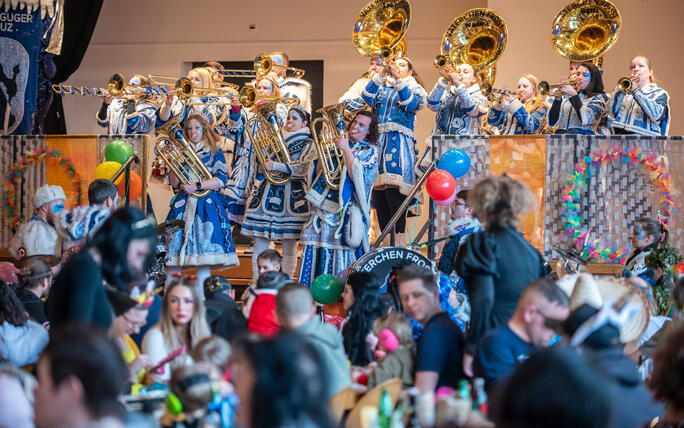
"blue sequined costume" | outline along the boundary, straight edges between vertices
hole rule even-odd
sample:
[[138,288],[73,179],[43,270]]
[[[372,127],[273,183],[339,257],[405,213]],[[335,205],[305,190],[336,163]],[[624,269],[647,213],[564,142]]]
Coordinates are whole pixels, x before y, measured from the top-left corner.
[[[314,177],[318,160],[311,162],[308,175],[309,189],[307,200],[311,201],[312,213],[302,232],[300,242],[304,247],[301,259],[299,282],[309,285],[316,276],[323,274],[336,274],[347,269],[368,247],[368,232],[370,225],[370,195],[378,173],[379,148],[364,141],[359,141],[350,145],[355,161],[351,167],[352,181],[347,170],[347,165],[343,169],[340,190],[329,189],[321,173]],[[352,205],[358,206],[362,214],[364,231],[364,242],[358,249],[350,248],[344,241],[343,233],[344,221],[348,218],[347,213]]]
[[157,115],[156,110],[153,104],[144,101],[136,103],[135,112],[127,115],[127,111],[124,105],[124,100],[116,98],[112,100],[107,109],[106,119],[102,120],[97,114],[96,118],[98,125],[104,128],[108,128],[108,134],[146,134],[150,132],[155,125]]
[[667,92],[652,82],[643,88],[638,88],[629,94],[619,91],[614,92],[608,102],[606,108],[609,118],[609,122],[615,133],[622,133],[655,136],[667,136],[669,132],[670,122],[669,96]]
[[427,105],[430,110],[437,112],[435,127],[433,131],[433,135],[447,134],[452,135],[480,135],[481,121],[487,113],[488,102],[482,93],[478,84],[474,84],[467,88],[461,82],[457,85],[449,85],[446,79],[441,77],[427,98]]
[[487,124],[499,128],[499,135],[509,135],[532,134],[538,133],[545,123],[547,110],[545,102],[532,112],[528,112],[522,102],[515,97],[510,103],[502,103],[494,102],[487,117]]
[[559,97],[554,99],[551,107],[548,112],[547,117],[549,127],[557,129],[555,133],[560,134],[570,134],[595,135],[595,131],[602,116],[605,112],[605,94],[600,94],[589,96],[582,93],[571,97]]

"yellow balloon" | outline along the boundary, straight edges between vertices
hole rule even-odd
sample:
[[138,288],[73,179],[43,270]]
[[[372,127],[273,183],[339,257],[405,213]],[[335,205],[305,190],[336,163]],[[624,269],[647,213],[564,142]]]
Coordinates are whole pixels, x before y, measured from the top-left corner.
[[112,161],[107,161],[102,163],[95,168],[94,175],[94,179],[105,179],[110,180],[114,175],[122,166],[120,163]]

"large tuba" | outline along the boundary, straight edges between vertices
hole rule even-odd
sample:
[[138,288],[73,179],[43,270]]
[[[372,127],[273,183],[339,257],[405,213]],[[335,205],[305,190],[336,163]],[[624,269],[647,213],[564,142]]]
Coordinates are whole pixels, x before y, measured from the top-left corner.
[[[249,119],[246,125],[246,130],[258,160],[264,172],[266,179],[270,182],[277,185],[285,184],[290,181],[290,177],[278,171],[270,171],[265,168],[265,163],[267,159],[286,164],[292,162],[287,145],[283,137],[279,126],[268,119],[276,116],[276,102],[265,102],[254,107],[253,112],[255,113],[253,117]],[[254,124],[254,132],[251,131]]]
[[360,12],[355,22],[352,37],[352,42],[359,53],[364,56],[369,57],[397,58],[406,52],[406,45],[405,36],[410,23],[411,13],[409,0],[372,0]]
[[[195,183],[199,181],[204,181],[212,178],[211,172],[207,168],[194,150],[184,138],[177,139],[175,134],[179,127],[179,116],[175,116],[157,130],[158,137],[155,144],[155,150],[163,160],[169,168],[178,178],[183,183]],[[198,197],[206,197],[211,191],[209,190],[202,190],[191,193],[191,196]]]
[[500,15],[490,9],[484,8],[476,8],[467,11],[453,20],[444,33],[441,45],[441,55],[435,59],[435,64],[438,68],[463,64],[470,64],[477,75],[481,76],[484,87],[492,87],[496,76],[496,63],[501,56],[505,48],[507,40],[507,25]]
[[601,68],[603,55],[612,47],[619,37],[622,25],[622,20],[618,9],[608,0],[576,0],[569,4],[558,13],[552,23],[550,39],[553,47],[558,54],[569,60],[578,62],[587,61],[595,61],[597,66]]
[[311,125],[313,138],[320,162],[324,179],[329,187],[336,190],[340,188],[340,179],[342,168],[344,164],[344,156],[340,149],[336,146],[335,138],[343,135],[346,129],[347,119],[345,112],[348,102],[346,101],[341,103],[324,107],[317,110],[322,116],[313,120]]

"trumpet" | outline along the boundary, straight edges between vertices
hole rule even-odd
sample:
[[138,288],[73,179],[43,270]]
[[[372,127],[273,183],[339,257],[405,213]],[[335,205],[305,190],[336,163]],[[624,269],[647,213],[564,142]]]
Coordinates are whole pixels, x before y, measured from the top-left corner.
[[496,101],[501,102],[504,96],[509,95],[520,98],[520,91],[513,91],[506,89],[500,89],[492,87],[490,83],[484,82],[481,90],[484,95],[489,98],[493,98],[492,101]]
[[293,67],[283,66],[278,64],[274,64],[270,56],[265,53],[261,53],[256,56],[252,70],[248,70],[232,69],[219,71],[216,73],[223,75],[224,77],[239,78],[246,78],[251,79],[265,75],[274,70],[281,70],[292,71],[295,78],[302,78],[305,74],[305,70]]
[[618,88],[621,92],[627,93],[631,92],[633,87],[640,82],[640,77],[637,75],[632,77],[623,77],[619,79],[617,84]]
[[[270,182],[277,185],[285,184],[292,179],[283,173],[278,171],[270,171],[264,166],[267,159],[286,164],[292,162],[287,146],[277,122],[274,123],[268,120],[275,116],[276,102],[271,101],[259,105],[255,107],[255,115],[247,121],[246,128],[247,134],[255,151],[258,161],[262,167],[266,178]],[[252,125],[254,125],[254,132],[252,132]]]
[[[212,178],[211,172],[207,168],[194,150],[187,142],[184,138],[176,139],[175,134],[179,127],[180,117],[175,116],[156,131],[160,134],[155,143],[155,150],[173,173],[175,174],[182,183],[194,183],[207,180]],[[189,196],[198,197],[206,197],[211,191],[209,190],[201,190],[193,193]]]
[[250,108],[262,101],[268,101],[276,103],[280,103],[288,107],[299,103],[299,99],[292,97],[286,97],[264,96],[258,95],[255,88],[251,86],[245,85],[240,90],[238,94],[240,104],[246,108]]
[[[346,121],[345,112],[348,102],[346,101],[341,103],[324,107],[318,110],[322,115],[321,117],[314,119],[311,125],[314,143],[321,163],[323,176],[326,183],[330,188],[335,190],[339,189],[342,167],[344,164],[344,156],[340,149],[336,145],[335,139],[344,134],[346,127]],[[319,124],[320,131],[316,131]]]
[[454,83],[447,73],[452,72],[457,73],[460,77],[461,70],[453,67],[447,56],[440,54],[435,57],[433,61],[433,65],[439,72],[442,76],[449,80],[453,85]]
[[546,96],[550,93],[551,89],[555,89],[560,88],[564,86],[571,86],[576,87],[578,83],[578,78],[576,75],[572,75],[568,78],[568,82],[557,84],[551,84],[547,81],[543,81],[539,82],[538,87],[538,91],[542,96]]

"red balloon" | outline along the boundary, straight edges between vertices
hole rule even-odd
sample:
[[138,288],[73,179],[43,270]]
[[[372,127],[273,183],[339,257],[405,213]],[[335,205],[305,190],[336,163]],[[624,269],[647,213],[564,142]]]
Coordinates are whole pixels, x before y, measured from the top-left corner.
[[445,170],[437,169],[430,173],[427,179],[426,186],[427,193],[435,200],[444,201],[454,194],[456,186],[455,180],[451,174]]
[[[135,200],[141,195],[142,191],[142,181],[139,175],[135,171],[131,170],[129,191],[130,200]],[[123,173],[120,179],[117,180],[117,185],[119,197],[123,199],[125,189],[124,184]]]

